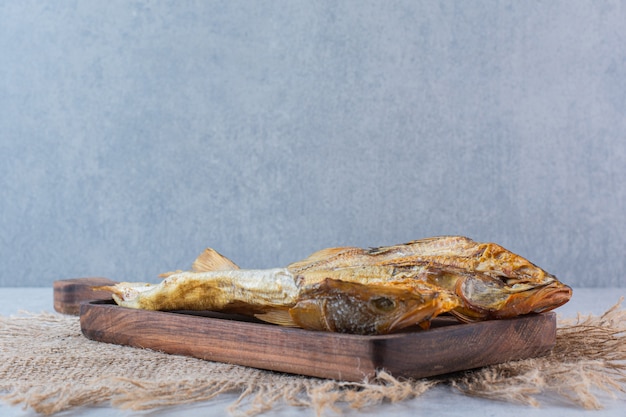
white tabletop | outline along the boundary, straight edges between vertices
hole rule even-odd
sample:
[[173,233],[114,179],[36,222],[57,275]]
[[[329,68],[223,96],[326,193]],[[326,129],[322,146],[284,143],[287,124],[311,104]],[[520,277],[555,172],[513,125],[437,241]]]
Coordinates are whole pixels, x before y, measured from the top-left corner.
[[[391,415],[399,417],[421,415],[479,417],[491,416],[524,417],[567,416],[611,417],[623,417],[626,413],[626,394],[616,400],[607,396],[601,398],[605,408],[602,410],[586,411],[545,398],[541,399],[542,406],[538,408],[470,397],[460,394],[445,386],[438,386],[428,391],[419,398],[395,404],[385,404],[360,411],[346,410],[345,416],[370,416]],[[116,416],[120,417],[137,416],[163,417],[178,416],[192,417],[199,416],[207,417],[228,415],[226,409],[237,398],[237,394],[226,394],[210,402],[145,412],[123,411],[106,407],[88,407],[62,413],[64,417],[84,416],[95,417]],[[616,303],[626,294],[626,288],[611,288],[607,289],[575,289],[572,300],[557,310],[559,317],[575,317],[578,312],[585,314],[601,314]],[[32,312],[53,311],[53,294],[51,288],[12,288],[0,287],[0,298],[3,302],[0,306],[0,315],[11,315],[23,310]],[[286,406],[282,406],[263,415],[271,416],[290,416],[307,417],[316,415],[312,410]],[[4,417],[34,417],[38,415],[31,410],[24,410],[20,407],[13,407],[0,403],[0,415]],[[328,415],[336,415],[329,411]]]

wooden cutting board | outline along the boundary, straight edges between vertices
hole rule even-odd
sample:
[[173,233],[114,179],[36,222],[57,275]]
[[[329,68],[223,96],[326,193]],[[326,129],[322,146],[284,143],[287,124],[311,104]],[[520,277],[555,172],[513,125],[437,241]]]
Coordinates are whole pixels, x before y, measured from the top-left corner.
[[80,305],[86,301],[103,300],[112,300],[111,293],[104,291],[94,291],[91,287],[113,285],[117,283],[107,278],[99,277],[91,277],[89,278],[79,278],[55,281],[53,284],[53,304],[56,311],[63,314],[76,315],[80,315]]
[[[556,343],[556,316],[553,312],[505,320],[499,320],[462,324],[449,317],[435,319],[430,330],[413,329],[390,335],[367,336],[311,331],[268,324],[244,317],[210,312],[164,312],[137,310],[119,307],[106,295],[98,294],[99,300],[80,303],[80,319],[82,332],[88,338],[96,341],[147,348],[168,353],[276,371],[333,379],[359,382],[374,376],[377,370],[383,369],[397,377],[420,378],[460,371],[513,360],[546,355]],[[62,313],[66,288],[73,292],[72,303],[76,303],[80,287],[88,288],[92,282],[88,278],[55,283],[55,308]]]

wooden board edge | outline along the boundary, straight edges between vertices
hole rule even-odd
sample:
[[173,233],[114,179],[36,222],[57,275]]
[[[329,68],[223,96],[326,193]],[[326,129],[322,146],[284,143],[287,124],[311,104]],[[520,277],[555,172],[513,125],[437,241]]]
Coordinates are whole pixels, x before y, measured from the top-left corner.
[[[466,324],[431,330],[420,334],[418,352],[405,344],[403,340],[395,339],[384,340],[377,349],[379,353],[374,366],[378,369],[383,369],[395,376],[414,377],[427,377],[468,370],[511,361],[544,356],[550,353],[556,343],[557,320],[554,312],[542,313],[503,320],[495,320]],[[431,365],[422,360],[414,360],[424,356],[442,359],[434,360]],[[446,350],[455,353],[441,358],[441,352]],[[457,344],[452,346],[447,344]]]
[[86,277],[82,278],[77,278],[53,281],[53,306],[56,311],[63,314],[76,315],[80,315],[80,306],[82,303],[96,300],[111,300],[111,293],[104,291],[94,291],[91,287],[98,286],[113,285],[117,282],[107,278],[101,277]]
[[[422,378],[546,354],[554,346],[556,335],[556,317],[554,313],[504,320],[456,325],[423,331],[374,336],[365,336],[309,331],[300,329],[167,312],[159,312],[129,309],[101,302],[92,302],[81,305],[81,329],[87,338],[103,342],[139,347],[208,360],[315,377],[358,382],[374,377],[378,371],[383,369],[397,377]],[[440,361],[428,362],[429,355],[446,350],[442,343],[459,342],[462,335],[471,345],[451,351],[459,357],[439,357]],[[520,346],[503,353],[493,348],[495,341],[488,336],[493,331],[500,332],[499,340],[522,340]]]

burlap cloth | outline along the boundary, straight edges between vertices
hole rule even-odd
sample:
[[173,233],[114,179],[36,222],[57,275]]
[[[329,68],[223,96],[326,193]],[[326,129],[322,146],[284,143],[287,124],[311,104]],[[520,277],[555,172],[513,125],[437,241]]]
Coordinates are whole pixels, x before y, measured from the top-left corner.
[[598,399],[607,395],[617,396],[626,393],[626,311],[621,308],[621,302],[601,316],[591,316],[559,321],[556,345],[551,354],[545,357],[511,362],[447,376],[420,380],[399,380],[381,372],[376,380],[360,383],[346,383],[277,373],[91,341],[82,336],[78,318],[48,313],[21,313],[16,316],[0,317],[0,396],[8,404],[30,407],[39,413],[51,414],[75,407],[107,403],[120,408],[139,410],[210,400],[224,393],[239,393],[238,399],[230,408],[231,413],[249,415],[262,413],[278,405],[314,408],[319,415],[329,408],[336,412],[347,407],[361,408],[387,401],[394,402],[416,398],[436,384],[447,384],[463,394],[538,406],[540,398],[556,396],[574,406],[591,409],[603,407]]

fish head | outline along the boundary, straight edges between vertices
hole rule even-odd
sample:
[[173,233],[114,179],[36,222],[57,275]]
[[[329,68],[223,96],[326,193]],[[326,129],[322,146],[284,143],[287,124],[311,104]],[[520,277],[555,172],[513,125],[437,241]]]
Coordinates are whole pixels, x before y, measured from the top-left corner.
[[475,271],[492,276],[501,280],[508,291],[512,294],[518,294],[520,298],[527,296],[542,304],[552,304],[561,305],[569,300],[571,296],[571,288],[563,284],[553,275],[526,259],[494,243],[487,243],[478,245],[480,255],[475,266]]
[[526,314],[548,312],[568,302],[572,295],[572,289],[558,280],[555,276],[546,273],[541,279],[531,279],[522,277],[512,278],[495,278],[479,274],[468,275],[458,281],[455,292],[462,302],[462,307],[455,309],[455,315],[463,321],[471,321],[510,318]]
[[296,324],[305,329],[361,334],[386,334],[414,325],[429,323],[430,319],[457,305],[456,297],[440,289],[423,284],[419,286],[415,282],[405,286],[398,283],[370,285],[336,280],[327,278],[308,291],[304,292],[297,304],[290,310],[290,314]]
[[[568,302],[572,295],[572,288],[562,282],[555,276],[529,262],[529,267],[526,269],[522,268],[521,272],[503,279],[507,290],[510,294],[510,298],[508,302],[508,314],[513,314],[517,311],[521,314],[536,313],[540,313],[552,310]],[[528,274],[522,273],[526,270],[530,271]]]
[[562,283],[556,279],[538,283],[519,283],[514,285],[509,288],[510,294],[506,307],[502,313],[504,317],[532,313],[541,313],[549,311],[561,306],[569,301],[572,295],[572,288],[567,285]]

